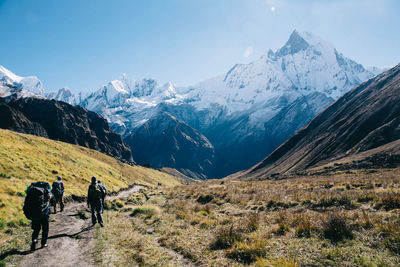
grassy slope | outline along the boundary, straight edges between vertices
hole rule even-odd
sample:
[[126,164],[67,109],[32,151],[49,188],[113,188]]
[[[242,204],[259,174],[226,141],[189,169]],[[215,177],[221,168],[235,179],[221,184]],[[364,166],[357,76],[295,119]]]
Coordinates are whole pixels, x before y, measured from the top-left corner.
[[27,185],[35,181],[46,181],[50,183],[59,175],[63,176],[66,189],[66,196],[74,195],[85,196],[92,176],[98,177],[105,184],[109,191],[117,191],[126,188],[135,183],[152,186],[161,183],[168,186],[180,185],[180,181],[169,174],[152,169],[124,164],[113,158],[93,150],[78,146],[25,134],[4,130],[0,130],[0,236],[0,247],[13,237],[12,227],[24,226],[28,224],[22,212],[22,207]]
[[[227,180],[206,181],[168,189],[146,189],[146,195],[139,192],[110,206],[110,223],[116,227],[98,229],[98,256],[97,263],[101,266],[129,266],[133,265],[156,266],[182,266],[177,257],[167,252],[165,248],[175,251],[190,261],[200,266],[234,266],[248,264],[255,266],[400,266],[400,168],[383,170],[360,170],[332,173],[331,175],[296,177],[284,180],[270,180],[254,182]],[[343,235],[344,240],[336,242],[331,237],[342,237],[339,233],[344,227],[348,228],[352,235]],[[340,221],[329,221],[339,215]],[[119,237],[118,232],[130,233]],[[119,254],[112,252],[125,251]]]

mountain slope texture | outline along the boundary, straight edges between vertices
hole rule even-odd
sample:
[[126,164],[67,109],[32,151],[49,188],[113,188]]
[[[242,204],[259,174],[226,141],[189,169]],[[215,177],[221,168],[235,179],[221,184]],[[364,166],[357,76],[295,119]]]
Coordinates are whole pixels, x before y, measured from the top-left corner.
[[210,142],[201,134],[196,130],[166,112],[152,118],[140,127],[133,133],[125,138],[125,142],[130,146],[135,148],[133,155],[137,163],[144,165],[148,164],[152,167],[160,168],[164,166],[173,166],[182,173],[191,177],[203,179],[207,177],[198,174],[205,173],[206,169],[211,167],[211,160],[213,159],[214,149]]
[[14,99],[9,97],[0,99],[1,119],[0,128],[12,130],[36,135],[73,144],[77,144],[86,147],[94,149],[127,162],[132,162],[132,157],[130,148],[124,143],[121,137],[110,129],[107,121],[95,113],[78,106],[73,106],[64,102],[60,101],[35,98],[22,98]]
[[[239,177],[263,178],[276,173],[291,173],[301,171],[331,162],[338,159],[351,157],[358,158],[354,155],[362,154],[377,159],[374,167],[380,168],[386,159],[391,161],[396,160],[400,165],[400,148],[399,144],[400,134],[400,64],[395,67],[360,85],[344,95],[313,119],[310,123],[295,134],[260,163],[246,172],[240,174]],[[389,153],[391,155],[385,155],[379,152]],[[375,153],[365,153],[371,151]]]
[[[199,134],[203,135],[212,145],[214,152],[209,154],[209,168],[198,168],[198,163],[188,167],[199,175],[212,178],[221,177],[240,170],[248,168],[260,161],[328,105],[347,92],[364,81],[373,77],[382,70],[375,68],[366,68],[343,55],[327,42],[309,33],[294,31],[284,46],[274,52],[270,50],[258,59],[247,64],[237,64],[224,74],[191,86],[180,87],[170,82],[164,85],[158,85],[156,81],[151,79],[132,81],[125,74],[119,79],[110,82],[98,90],[90,93],[73,94],[68,88],[62,88],[57,92],[45,93],[24,85],[17,79],[6,78],[9,71],[4,71],[0,93],[6,94],[10,91],[24,95],[28,92],[36,92],[41,97],[52,98],[81,106],[100,114],[110,123],[110,127],[125,138],[129,138],[132,150],[136,151],[134,145],[144,138],[143,124],[160,119],[160,114],[167,113],[195,130],[187,132],[189,139],[196,140]],[[150,157],[159,158],[159,162],[152,162],[158,166],[165,164],[169,167],[183,166],[181,159],[166,162],[162,158],[170,158],[177,146],[158,146],[147,135],[146,147],[141,147],[141,151],[152,151]],[[174,135],[174,124],[168,124],[171,128],[165,130]],[[204,147],[196,146],[199,150],[192,153],[204,155],[201,151]],[[135,154],[134,159],[140,161],[140,155]]]

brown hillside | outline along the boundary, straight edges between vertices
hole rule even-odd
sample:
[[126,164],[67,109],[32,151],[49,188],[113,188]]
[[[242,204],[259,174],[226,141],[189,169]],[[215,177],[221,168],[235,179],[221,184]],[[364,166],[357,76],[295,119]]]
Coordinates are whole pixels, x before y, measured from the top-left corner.
[[[397,66],[353,89],[327,108],[317,116],[306,126],[299,131],[256,166],[235,176],[241,178],[264,178],[276,173],[292,173],[301,171],[327,163],[331,161],[350,156],[383,146],[400,138],[400,65]],[[400,154],[400,149],[392,149],[391,153]]]

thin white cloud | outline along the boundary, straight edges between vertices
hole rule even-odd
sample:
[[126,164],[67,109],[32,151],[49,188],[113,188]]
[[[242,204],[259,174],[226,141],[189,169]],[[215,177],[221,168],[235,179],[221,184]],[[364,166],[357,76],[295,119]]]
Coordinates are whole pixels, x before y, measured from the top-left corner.
[[243,57],[247,58],[252,54],[254,50],[252,46],[248,46],[245,50],[243,56]]

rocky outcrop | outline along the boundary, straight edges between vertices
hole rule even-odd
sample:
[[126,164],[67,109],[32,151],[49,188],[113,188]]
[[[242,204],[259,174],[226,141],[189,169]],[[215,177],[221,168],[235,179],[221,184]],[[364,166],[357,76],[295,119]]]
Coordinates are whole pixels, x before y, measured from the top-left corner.
[[0,98],[0,128],[33,135],[49,138],[46,131],[39,123],[32,122],[26,118],[24,114],[17,110],[7,105],[4,99]]
[[8,118],[8,123],[2,123],[3,128],[46,137],[57,140],[90,148],[128,162],[133,162],[130,148],[123,142],[121,136],[111,130],[106,120],[95,113],[78,106],[73,106],[64,102],[52,100],[33,98],[21,98],[17,99],[7,98],[2,108],[5,113],[1,115]]

